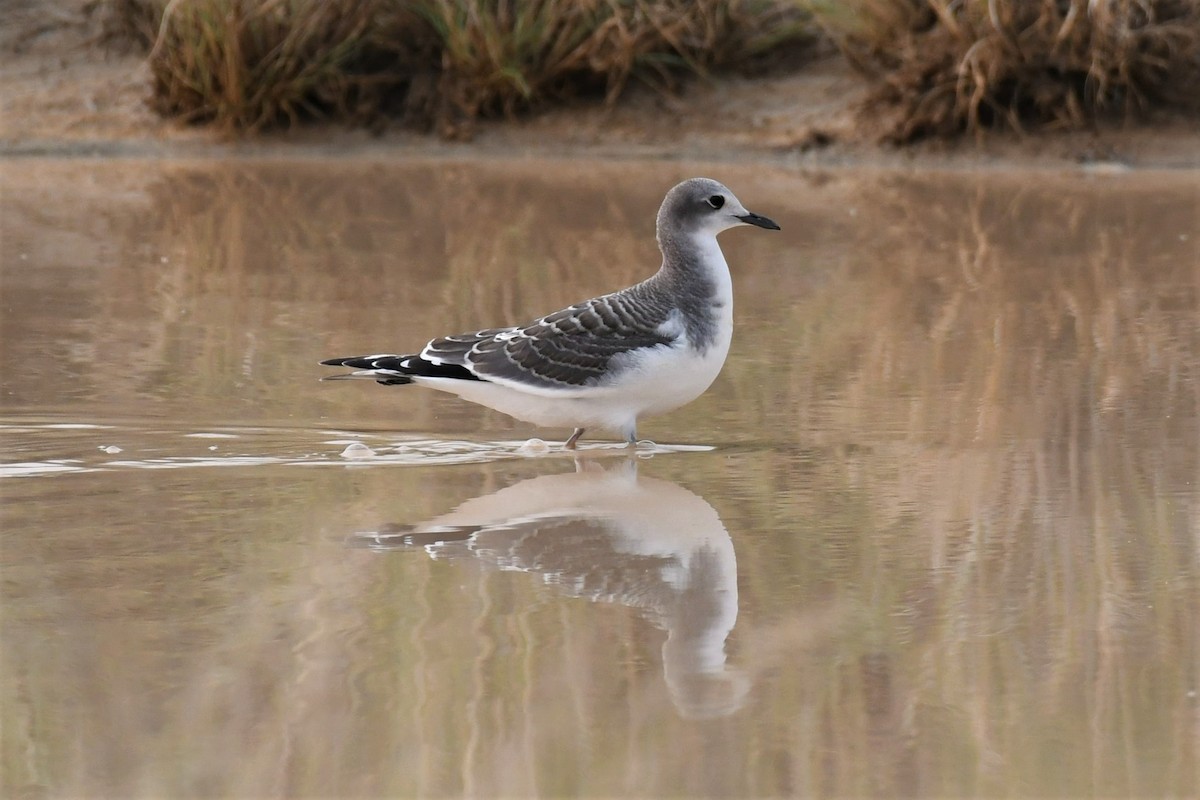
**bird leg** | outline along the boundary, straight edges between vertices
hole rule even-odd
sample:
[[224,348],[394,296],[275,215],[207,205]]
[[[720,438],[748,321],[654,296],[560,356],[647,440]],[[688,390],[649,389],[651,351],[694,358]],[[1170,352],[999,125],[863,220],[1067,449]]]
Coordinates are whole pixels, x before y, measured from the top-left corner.
[[564,445],[565,449],[574,450],[577,448],[577,442],[584,432],[585,428],[576,428],[570,437],[566,441]]

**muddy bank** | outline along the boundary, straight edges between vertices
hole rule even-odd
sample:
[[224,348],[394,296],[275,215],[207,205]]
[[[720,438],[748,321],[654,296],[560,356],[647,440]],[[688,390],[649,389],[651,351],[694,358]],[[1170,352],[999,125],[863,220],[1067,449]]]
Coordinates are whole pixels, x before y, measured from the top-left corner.
[[148,106],[150,73],[140,55],[115,53],[101,45],[95,22],[79,11],[79,3],[20,0],[10,7],[10,24],[0,36],[0,156],[42,155],[81,156],[176,157],[276,154],[353,155],[406,154],[445,156],[536,155],[778,162],[823,168],[872,167],[907,169],[1200,169],[1200,125],[1193,117],[1165,112],[1138,124],[1108,124],[1091,131],[1029,135],[998,133],[956,142],[928,142],[904,148],[880,145],[874,121],[854,113],[868,86],[837,55],[829,54],[793,73],[753,78],[728,77],[690,83],[675,97],[648,90],[634,90],[612,109],[585,102],[521,119],[481,123],[471,142],[446,143],[430,136],[392,128],[373,132],[334,125],[317,125],[235,141],[210,129],[189,127],[160,118]]

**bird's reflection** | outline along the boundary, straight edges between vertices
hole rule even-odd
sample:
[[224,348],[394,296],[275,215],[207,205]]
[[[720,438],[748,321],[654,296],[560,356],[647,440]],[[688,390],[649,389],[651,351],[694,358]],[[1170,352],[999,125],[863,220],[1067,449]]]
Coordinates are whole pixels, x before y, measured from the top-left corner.
[[715,510],[701,497],[671,482],[639,476],[635,459],[626,459],[620,466],[608,469],[577,460],[575,473],[539,476],[466,502],[448,514],[414,525],[389,525],[353,536],[353,544],[379,550],[422,548],[435,559],[475,559],[498,569],[531,572],[566,595],[634,607],[668,635],[663,647],[663,675],[675,708],[690,719],[724,716],[742,707],[750,684],[746,675],[726,664],[725,641],[737,621],[738,603],[736,560],[732,541]]

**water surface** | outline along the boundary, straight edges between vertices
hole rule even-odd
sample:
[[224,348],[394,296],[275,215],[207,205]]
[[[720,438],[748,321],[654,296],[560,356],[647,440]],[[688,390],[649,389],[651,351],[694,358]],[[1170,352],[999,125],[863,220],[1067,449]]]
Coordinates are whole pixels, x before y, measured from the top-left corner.
[[[0,723],[6,796],[825,795],[1191,796],[1200,792],[1200,203],[1193,175],[976,175],[808,174],[754,166],[553,162],[164,161],[5,161],[0,252],[0,553],[3,569]],[[734,230],[721,237],[735,276],[737,332],[727,368],[704,398],[638,429],[660,445],[633,459],[597,443],[578,460],[526,441],[565,437],[414,388],[319,383],[321,357],[416,346],[438,333],[523,320],[646,277],[658,263],[651,221],[664,190],[693,173],[719,178],[784,231]]]

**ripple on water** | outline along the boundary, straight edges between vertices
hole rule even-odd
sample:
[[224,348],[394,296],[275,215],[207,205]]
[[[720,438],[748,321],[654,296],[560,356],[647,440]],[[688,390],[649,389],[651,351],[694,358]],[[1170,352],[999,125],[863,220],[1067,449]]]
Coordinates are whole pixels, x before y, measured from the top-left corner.
[[[0,424],[7,451],[32,457],[0,464],[0,477],[39,477],[68,473],[121,470],[163,470],[226,467],[289,466],[363,467],[484,463],[506,459],[619,457],[631,455],[622,443],[589,443],[572,452],[540,439],[477,441],[414,437],[398,438],[379,434],[310,429],[248,428],[170,430],[137,426],[87,423],[41,423],[33,424]],[[662,445],[643,440],[633,454],[642,458],[665,453],[707,451],[713,447],[690,445]],[[196,439],[204,443],[202,452],[197,452]],[[221,447],[208,443],[214,440],[223,441]]]

